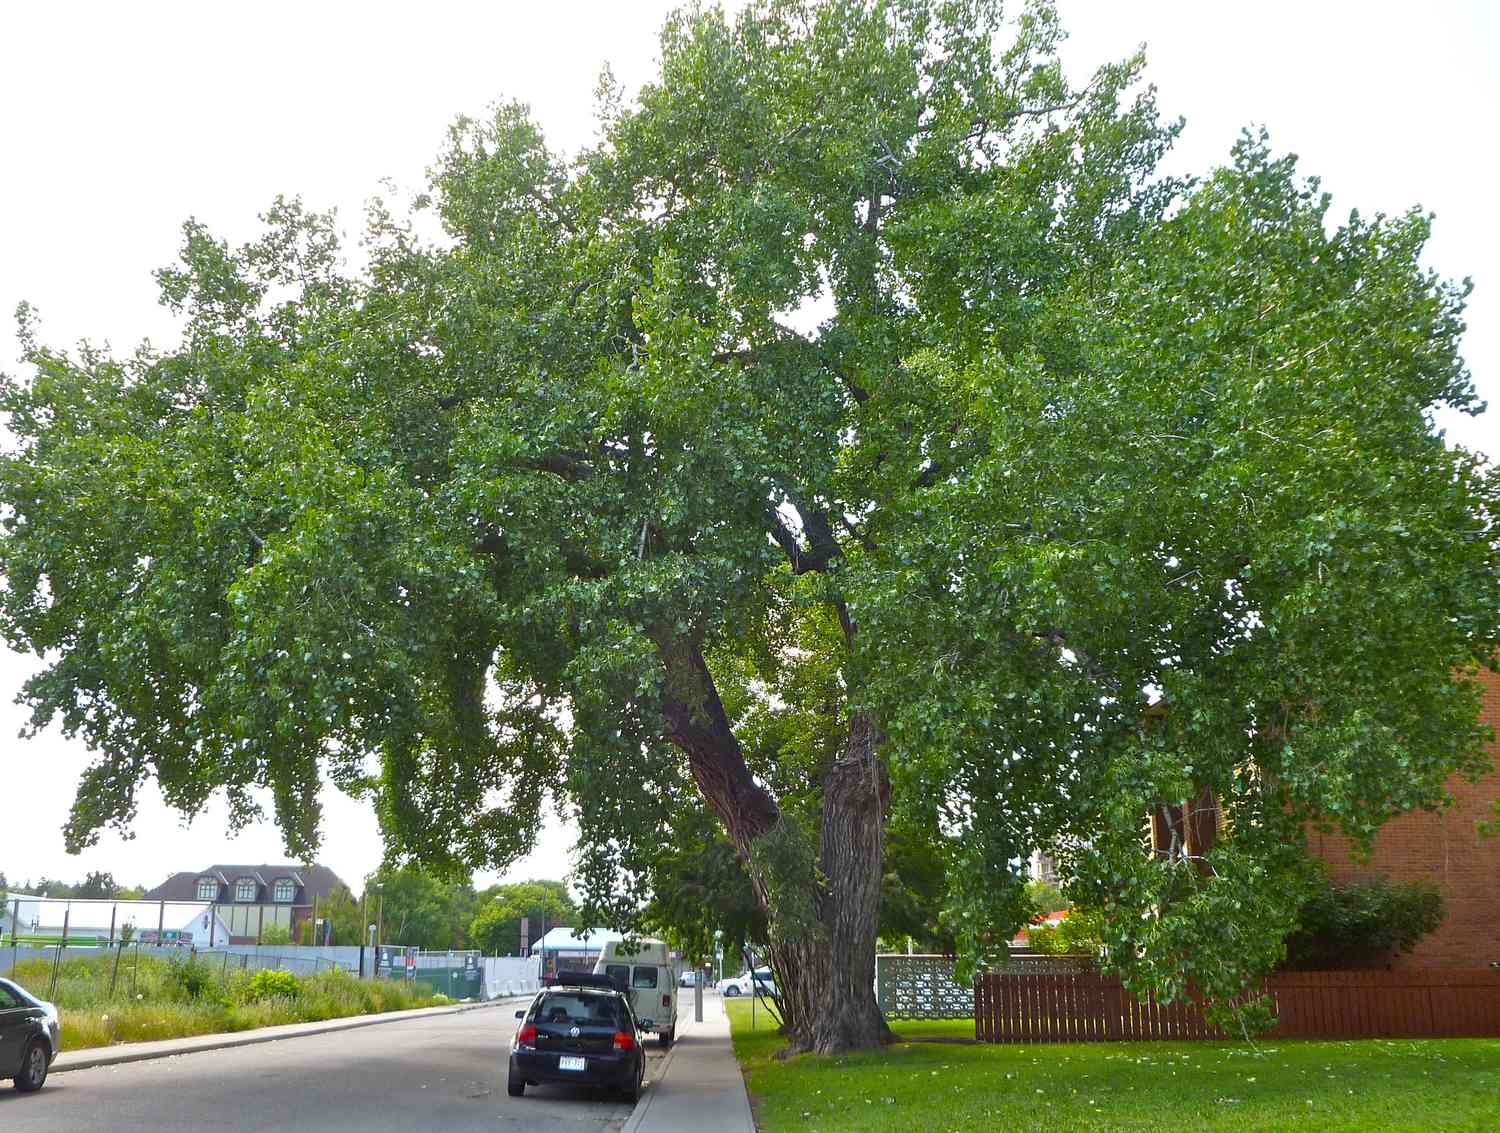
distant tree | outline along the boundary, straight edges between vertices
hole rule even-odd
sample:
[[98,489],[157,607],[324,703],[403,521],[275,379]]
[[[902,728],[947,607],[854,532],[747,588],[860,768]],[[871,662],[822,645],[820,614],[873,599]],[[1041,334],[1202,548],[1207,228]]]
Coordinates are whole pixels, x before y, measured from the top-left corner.
[[319,915],[332,923],[331,943],[337,945],[356,945],[364,942],[366,937],[365,922],[358,901],[346,885],[340,883],[334,887],[320,905]]
[[114,895],[121,900],[143,900],[147,889],[143,886],[124,886],[118,888]]
[[471,881],[446,880],[413,866],[391,869],[384,868],[366,880],[369,923],[375,923],[379,904],[383,900],[384,942],[414,946],[431,951],[466,947],[475,894]]
[[531,941],[537,940],[542,925],[576,925],[578,909],[563,881],[531,880],[526,882],[493,886],[479,894],[468,932],[469,945],[490,954],[519,955],[521,950],[520,930],[522,917],[528,918]]
[[1057,884],[1041,878],[1034,878],[1026,884],[1026,894],[1034,915],[1042,915],[1071,908],[1071,903]]
[[74,887],[72,895],[77,898],[106,899],[118,896],[119,889],[110,872],[94,871],[88,873],[82,883]]

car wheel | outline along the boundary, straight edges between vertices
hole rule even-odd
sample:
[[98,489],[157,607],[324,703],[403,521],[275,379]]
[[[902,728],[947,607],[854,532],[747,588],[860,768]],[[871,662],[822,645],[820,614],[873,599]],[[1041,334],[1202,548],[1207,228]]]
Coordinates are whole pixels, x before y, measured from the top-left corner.
[[523,1097],[526,1083],[524,1079],[516,1073],[515,1069],[511,1068],[508,1075],[507,1091],[509,1096],[516,1097]]
[[25,1051],[21,1066],[14,1078],[15,1089],[21,1092],[33,1092],[40,1089],[46,1080],[49,1066],[48,1050],[45,1044],[39,1040],[33,1040]]
[[731,984],[724,988],[722,995],[727,998],[732,997],[737,997],[740,993],[738,986]]

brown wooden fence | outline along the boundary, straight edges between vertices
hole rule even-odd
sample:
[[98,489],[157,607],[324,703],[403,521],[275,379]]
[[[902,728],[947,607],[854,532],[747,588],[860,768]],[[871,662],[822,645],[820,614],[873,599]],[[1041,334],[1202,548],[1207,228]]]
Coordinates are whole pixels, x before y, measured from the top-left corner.
[[[1271,1038],[1500,1037],[1500,971],[1410,970],[1280,973],[1268,978],[1262,988],[1275,1002],[1278,1021]],[[1143,1004],[1124,990],[1118,978],[1083,972],[1067,974],[982,973],[975,983],[976,1036],[982,1041],[1030,1043],[1157,1039],[1188,1040],[1225,1038],[1207,1023],[1198,1002],[1159,1003],[1151,996]]]

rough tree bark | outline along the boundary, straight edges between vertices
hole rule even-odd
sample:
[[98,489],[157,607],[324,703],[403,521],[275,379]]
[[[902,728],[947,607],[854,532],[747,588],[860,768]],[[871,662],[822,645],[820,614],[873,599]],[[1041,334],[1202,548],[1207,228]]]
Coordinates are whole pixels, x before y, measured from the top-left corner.
[[671,737],[686,754],[696,783],[722,821],[741,858],[747,862],[757,900],[767,912],[773,935],[771,951],[784,1010],[783,1022],[794,1050],[831,1054],[879,1046],[891,1038],[874,993],[874,958],[879,912],[888,783],[878,761],[877,732],[870,718],[858,714],[851,722],[846,744],[825,777],[819,844],[806,876],[817,879],[813,892],[798,894],[812,910],[779,908],[772,895],[778,888],[767,874],[767,856],[756,852],[757,846],[784,834],[786,820],[767,791],[751,775],[698,646],[663,634],[655,641],[664,666],[663,707]]
[[851,722],[845,748],[826,775],[818,867],[822,882],[816,898],[818,932],[778,943],[771,948],[786,995],[797,999],[792,1036],[794,1047],[825,1054],[868,1048],[888,1042],[892,1036],[875,999],[875,954],[884,845],[884,818],[889,785],[877,759],[877,732],[867,716],[857,715]]

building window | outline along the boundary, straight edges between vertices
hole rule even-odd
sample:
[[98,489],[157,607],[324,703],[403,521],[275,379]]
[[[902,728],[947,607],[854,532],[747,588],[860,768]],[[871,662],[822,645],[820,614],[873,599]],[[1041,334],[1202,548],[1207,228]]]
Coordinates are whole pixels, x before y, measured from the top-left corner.
[[273,898],[276,903],[289,903],[294,899],[295,883],[290,878],[279,878],[275,881]]
[[239,878],[236,884],[235,897],[236,901],[245,902],[253,902],[257,894],[257,884],[253,878]]
[[211,901],[216,900],[218,893],[218,883],[212,878],[199,878],[197,885],[197,896],[199,900]]

